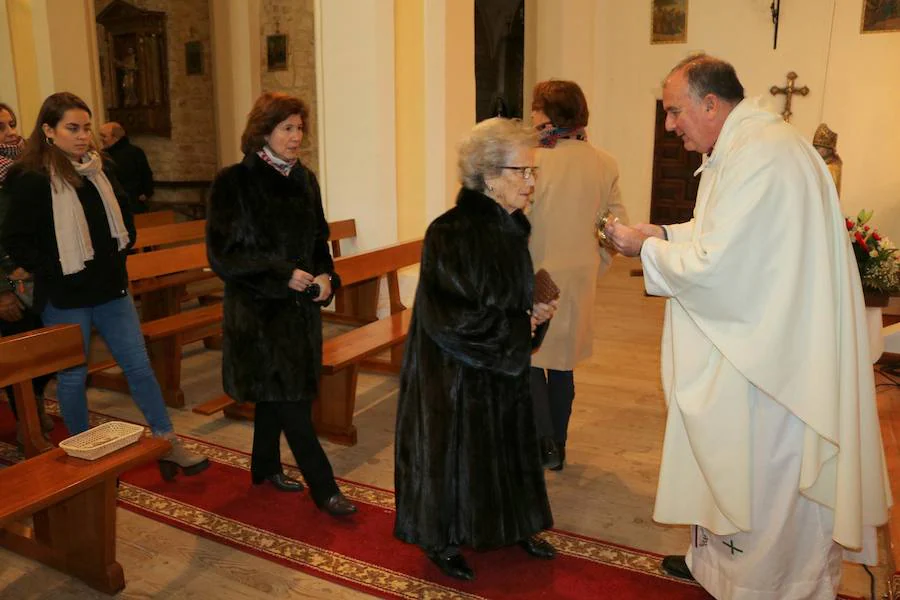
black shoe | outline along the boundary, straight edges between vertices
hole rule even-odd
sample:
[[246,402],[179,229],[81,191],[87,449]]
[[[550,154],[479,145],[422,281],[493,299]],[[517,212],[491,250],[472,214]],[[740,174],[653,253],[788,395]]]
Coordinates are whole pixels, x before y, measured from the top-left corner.
[[686,564],[685,555],[670,555],[663,558],[661,562],[661,569],[667,574],[673,577],[693,581],[694,578]]
[[556,549],[547,541],[537,536],[532,536],[519,542],[518,545],[526,551],[530,555],[536,558],[547,560],[555,558],[556,554]]
[[470,568],[462,554],[458,553],[448,556],[444,556],[438,552],[425,552],[429,559],[446,575],[453,578],[466,581],[470,581],[474,579],[475,575],[474,571]]
[[320,508],[326,512],[333,516],[347,516],[357,512],[358,508],[342,494],[339,492],[329,498]]
[[548,437],[545,437],[540,439],[540,450],[542,467],[545,469],[556,469],[560,468],[562,463],[558,448],[554,440]]
[[559,461],[557,465],[549,467],[549,469],[555,471],[559,471],[563,470],[565,463],[566,451],[565,444],[556,443],[557,450],[559,457]]
[[260,476],[253,474],[252,479],[254,485],[260,485],[267,481],[271,483],[277,489],[284,492],[301,492],[304,488],[303,484],[299,481],[289,477],[280,472],[275,474],[267,476]]

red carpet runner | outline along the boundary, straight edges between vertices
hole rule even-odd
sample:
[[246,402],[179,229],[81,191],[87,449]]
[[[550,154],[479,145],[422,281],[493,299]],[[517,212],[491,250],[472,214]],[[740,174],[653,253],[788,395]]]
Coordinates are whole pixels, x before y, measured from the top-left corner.
[[[348,519],[335,519],[317,510],[307,492],[296,494],[279,492],[271,486],[251,486],[249,474],[249,455],[185,437],[186,446],[210,456],[212,467],[197,477],[179,477],[175,483],[163,482],[154,464],[125,474],[118,498],[124,508],[255,555],[383,598],[422,598],[609,599],[622,600],[656,598],[671,600],[705,600],[710,598],[701,588],[666,577],[659,569],[659,556],[556,530],[542,534],[561,552],[555,561],[534,560],[516,547],[487,552],[465,552],[478,577],[473,583],[458,582],[442,575],[417,548],[397,541],[393,536],[393,493],[347,481],[339,481],[342,491],[359,505],[360,513]],[[8,462],[20,459],[13,446],[14,427],[9,409],[5,406],[0,407],[0,458]],[[56,443],[65,433],[61,424],[54,433]],[[91,415],[96,424],[111,419],[99,415]],[[299,476],[295,470],[286,466],[289,475]]]

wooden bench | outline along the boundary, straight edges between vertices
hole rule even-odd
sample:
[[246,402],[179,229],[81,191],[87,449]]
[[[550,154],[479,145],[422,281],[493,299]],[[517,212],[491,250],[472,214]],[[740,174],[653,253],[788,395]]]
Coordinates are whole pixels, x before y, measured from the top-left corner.
[[[353,423],[358,375],[361,368],[371,368],[394,373],[399,372],[403,354],[402,346],[407,337],[412,310],[405,308],[400,300],[398,270],[419,263],[423,240],[414,240],[350,256],[335,258],[335,269],[348,284],[387,277],[391,306],[391,315],[326,340],[323,344],[323,364],[318,397],[313,406],[313,420],[317,433],[337,443],[353,446],[357,441],[357,429]],[[207,415],[223,410],[227,416],[240,419],[253,419],[253,404],[238,404],[225,395],[195,407],[194,412]],[[391,351],[390,361],[373,361],[374,356],[387,350]]]
[[142,213],[133,214],[134,224],[136,229],[140,229],[146,227],[165,225],[175,223],[176,219],[175,211],[170,210],[161,210]]
[[[116,480],[124,471],[159,458],[171,448],[169,442],[158,438],[144,438],[136,443],[92,462],[70,457],[62,450],[51,448],[42,437],[31,382],[32,377],[84,363],[80,328],[75,324],[42,329],[0,339],[0,386],[14,385],[18,413],[27,430],[25,447],[27,460],[0,470],[0,546],[64,572],[107,594],[114,594],[125,587],[124,571],[116,559]],[[31,526],[18,521],[33,516]]]

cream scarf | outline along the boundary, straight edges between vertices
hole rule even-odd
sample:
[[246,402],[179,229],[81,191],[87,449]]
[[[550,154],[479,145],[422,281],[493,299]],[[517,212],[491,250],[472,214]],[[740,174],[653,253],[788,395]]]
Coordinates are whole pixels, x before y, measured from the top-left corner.
[[[63,275],[69,275],[85,269],[85,262],[95,258],[89,229],[80,200],[75,189],[55,172],[51,177],[52,206],[56,239]],[[108,179],[102,169],[102,159],[98,153],[92,151],[86,155],[81,163],[72,163],[78,174],[88,179],[98,191],[103,203],[111,236],[117,240],[119,251],[124,250],[129,242],[129,237],[116,196]]]

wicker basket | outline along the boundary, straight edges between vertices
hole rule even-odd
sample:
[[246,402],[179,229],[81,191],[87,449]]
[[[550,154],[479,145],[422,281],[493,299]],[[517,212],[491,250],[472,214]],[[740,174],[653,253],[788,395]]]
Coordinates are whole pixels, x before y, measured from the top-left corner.
[[144,426],[116,421],[111,421],[66,439],[58,446],[71,456],[87,460],[95,460],[112,452],[138,441],[143,434]]

